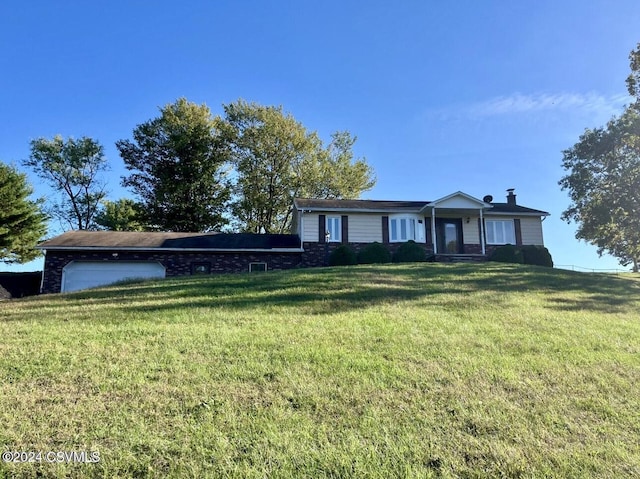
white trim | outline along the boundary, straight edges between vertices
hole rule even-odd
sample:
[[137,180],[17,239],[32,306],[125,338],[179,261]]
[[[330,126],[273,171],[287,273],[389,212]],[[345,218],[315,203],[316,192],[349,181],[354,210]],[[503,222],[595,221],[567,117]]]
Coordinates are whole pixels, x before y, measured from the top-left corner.
[[[517,241],[515,231],[515,223],[513,219],[491,219],[487,218],[486,222],[500,223],[502,231],[501,232],[504,238],[504,242],[495,242],[495,227],[492,227],[492,231],[494,234],[494,242],[490,241],[487,235],[487,244],[492,245],[502,245],[511,244],[515,245]],[[506,235],[505,224],[511,224],[511,230],[510,232],[513,236],[513,241],[507,241]]]
[[486,254],[485,237],[484,224],[483,211],[481,208],[479,217],[480,225],[480,235],[482,254],[484,255]]
[[[330,233],[329,237],[329,243],[342,243],[342,220],[341,216],[325,216],[325,232]],[[337,235],[334,235],[329,227],[329,222],[336,222],[337,228]]]
[[457,196],[460,196],[470,201],[478,204],[482,208],[492,208],[492,205],[469,195],[461,191],[458,191],[441,198],[440,198],[429,203],[424,207],[432,206],[433,208],[437,204],[445,201]]
[[[379,208],[373,207],[364,208],[352,207],[348,208],[342,207],[322,207],[312,206],[300,207],[294,199],[294,206],[304,212],[334,212],[387,213],[391,214],[416,213],[420,214],[424,212],[429,208],[433,208],[439,203],[457,196],[463,197],[477,204],[479,209],[491,210],[491,214],[501,215],[524,216],[549,216],[550,214],[546,212],[534,213],[536,212],[493,212],[494,205],[481,200],[461,191],[457,191],[448,195],[433,201],[417,201],[424,204],[421,206],[412,208],[402,207],[383,207]],[[369,200],[372,201],[381,201],[379,200]]]
[[312,207],[304,208],[304,211],[309,212],[320,212],[337,213],[342,212],[349,213],[347,212],[358,213],[379,213],[418,214],[423,210],[423,206],[420,207],[412,208],[357,208],[325,207]]
[[[423,203],[422,205],[413,207],[374,207],[347,207],[333,206],[329,207],[321,206],[300,206],[295,199],[294,202],[294,207],[304,212],[336,212],[385,213],[419,213],[428,202],[426,201],[413,201],[416,203]],[[396,200],[355,200],[358,201],[387,202],[393,202]],[[402,203],[402,200],[397,201]]]
[[[419,215],[434,207],[433,203],[425,203],[425,206],[418,209],[396,208],[377,209],[353,208],[304,208],[305,212],[347,213],[369,213],[374,214],[378,213],[385,214],[415,214]],[[491,215],[522,216],[534,216],[538,217],[545,216],[550,216],[550,213],[544,212],[498,212],[493,210],[494,205],[486,204],[489,206],[483,207],[477,207],[478,210],[483,209]],[[477,208],[451,208],[452,212],[456,210],[465,211],[472,211]]]
[[302,250],[302,246],[304,241],[304,210],[298,210],[299,214],[299,218],[298,231],[297,233],[300,239],[300,247]]
[[486,217],[497,216],[508,216],[513,217],[526,216],[541,217],[545,217],[550,216],[550,213],[542,212],[538,213],[526,212],[504,212],[488,211]]
[[[396,214],[389,217],[389,243],[397,243],[406,242],[412,240],[420,243],[424,243],[425,239],[420,228],[424,227],[423,223],[419,223],[420,217],[416,215],[408,214]],[[405,236],[403,237],[400,230],[402,220],[406,220],[405,228]],[[396,221],[396,237],[393,236],[393,222]],[[411,235],[411,222],[413,222],[413,235]]]
[[436,231],[435,210],[435,207],[432,207],[431,221],[432,237],[432,242],[434,253],[435,254],[437,254],[437,250]]

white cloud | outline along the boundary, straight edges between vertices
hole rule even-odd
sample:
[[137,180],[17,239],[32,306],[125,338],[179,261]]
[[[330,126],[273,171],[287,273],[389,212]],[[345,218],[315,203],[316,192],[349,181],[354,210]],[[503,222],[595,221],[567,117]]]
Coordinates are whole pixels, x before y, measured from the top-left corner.
[[485,119],[491,117],[504,117],[509,116],[542,114],[546,113],[579,115],[586,114],[591,118],[608,119],[612,116],[621,113],[623,106],[631,101],[630,97],[621,94],[607,96],[596,93],[543,93],[525,94],[517,92],[507,96],[499,96],[480,102],[464,105],[456,105],[426,112],[426,116],[442,120],[449,119],[461,120],[466,119]]
[[606,115],[612,115],[619,112],[621,108],[630,98],[626,95],[603,96],[595,93],[562,93],[550,94],[546,93],[534,94],[527,94],[515,93],[508,96],[495,97],[486,101],[471,105],[466,109],[467,114],[474,117],[481,117],[552,111],[582,111]]

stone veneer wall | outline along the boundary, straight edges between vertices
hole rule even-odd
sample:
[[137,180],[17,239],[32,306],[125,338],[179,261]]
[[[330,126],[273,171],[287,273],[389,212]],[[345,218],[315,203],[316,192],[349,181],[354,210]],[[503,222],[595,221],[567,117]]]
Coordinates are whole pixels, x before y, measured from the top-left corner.
[[[482,255],[482,246],[479,244],[464,244],[464,254],[471,254]],[[494,250],[499,246],[495,245],[485,245],[485,253],[486,251],[485,257],[489,257]]]
[[[47,251],[44,264],[42,293],[56,293],[61,291],[63,267],[73,261],[157,261],[166,267],[166,277],[192,274],[192,263],[210,263],[212,273],[233,273],[248,272],[249,264],[253,262],[266,262],[268,270],[281,270],[302,267],[311,267],[326,266],[328,262],[328,255],[342,243],[331,243],[304,242],[304,252],[283,253],[271,252],[188,253],[170,252],[118,252],[118,257],[113,257],[112,252],[77,252]],[[465,244],[465,254],[481,254],[481,246]],[[385,245],[393,255],[402,243],[389,243]],[[418,243],[428,255],[434,252],[431,244]],[[370,243],[348,243],[356,252]],[[486,250],[488,256],[497,246],[487,245]]]
[[[480,244],[464,244],[464,254],[475,254],[482,255],[482,248]],[[499,245],[485,245],[485,257],[488,258]]]
[[[305,251],[302,258],[302,262],[301,266],[306,267],[326,266],[328,263],[328,257],[334,249],[342,245],[342,243],[332,242],[328,243],[304,242],[303,247]],[[403,243],[389,243],[383,244],[390,252],[392,256]],[[348,246],[352,248],[356,253],[362,248],[372,243],[348,243]],[[433,253],[433,248],[431,244],[418,243],[428,255]]]
[[45,259],[42,293],[56,293],[61,291],[63,267],[73,261],[157,261],[165,267],[167,276],[192,275],[192,263],[209,263],[211,267],[211,273],[233,273],[248,272],[250,263],[257,262],[267,262],[267,270],[280,270],[300,267],[302,263],[302,253],[256,252],[205,253],[197,252],[192,253],[166,252],[119,252],[116,258],[111,252],[78,252],[54,251],[48,250]]

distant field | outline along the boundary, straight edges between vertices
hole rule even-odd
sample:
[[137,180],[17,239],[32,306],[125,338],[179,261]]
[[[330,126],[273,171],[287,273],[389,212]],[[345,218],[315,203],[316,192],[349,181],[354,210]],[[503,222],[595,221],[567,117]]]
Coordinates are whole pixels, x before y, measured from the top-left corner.
[[463,265],[413,264],[297,270],[273,273],[184,278],[122,285],[75,294],[34,297],[0,303],[0,450],[5,451],[83,451],[99,453],[100,462],[87,464],[0,464],[0,477],[249,477],[398,477],[640,477],[640,280],[631,275],[601,275],[498,264]]

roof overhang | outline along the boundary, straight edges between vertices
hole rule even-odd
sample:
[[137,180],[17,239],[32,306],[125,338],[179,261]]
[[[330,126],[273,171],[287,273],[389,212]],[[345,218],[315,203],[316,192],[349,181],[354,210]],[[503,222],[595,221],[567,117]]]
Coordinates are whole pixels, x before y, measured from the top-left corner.
[[261,249],[257,248],[250,249],[228,248],[177,248],[145,247],[141,248],[131,247],[109,247],[101,246],[97,247],[85,246],[36,246],[35,249],[46,251],[78,251],[109,252],[188,252],[211,253],[244,253],[248,252],[269,253],[296,253],[305,251],[301,248],[265,248]]
[[476,213],[480,211],[485,215],[516,216],[530,216],[534,217],[549,216],[547,212],[525,208],[530,211],[494,211],[498,209],[504,209],[504,205],[489,203],[474,197],[461,191],[457,191],[444,197],[428,202],[411,202],[419,204],[396,206],[382,205],[378,207],[371,205],[371,201],[367,202],[366,207],[358,207],[352,204],[348,206],[324,206],[299,204],[298,200],[294,200],[294,208],[301,213],[311,213],[316,212],[329,213],[388,214],[430,214],[434,208],[438,214],[450,214],[454,215],[459,214],[467,215]]
[[383,213],[387,213],[391,214],[398,213],[420,213],[423,208],[347,208],[325,207],[298,207],[297,210],[303,213],[308,212],[310,213],[314,212],[359,213],[368,213],[372,214]]
[[493,207],[492,205],[469,195],[461,191],[456,192],[426,204],[421,210],[421,212],[435,208],[438,209],[443,209],[455,211],[456,210],[474,210],[489,209]]
[[483,214],[486,216],[505,216],[514,217],[525,216],[538,217],[545,216],[550,216],[550,213],[541,211],[539,212],[504,212],[488,211]]

